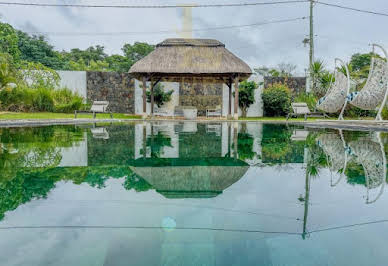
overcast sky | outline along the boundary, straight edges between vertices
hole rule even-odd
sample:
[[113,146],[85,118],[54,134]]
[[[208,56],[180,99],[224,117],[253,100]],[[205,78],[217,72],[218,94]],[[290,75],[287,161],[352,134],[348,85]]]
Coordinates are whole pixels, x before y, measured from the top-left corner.
[[[90,46],[99,44],[105,46],[107,53],[121,53],[121,48],[124,43],[132,43],[136,41],[143,41],[155,44],[166,38],[178,37],[177,33],[182,27],[182,9],[131,9],[42,7],[0,6],[1,20],[6,22],[21,30],[31,32],[85,32],[89,33],[100,32],[131,32],[172,31],[167,33],[113,35],[109,36],[81,35],[47,35],[49,41],[57,50],[76,48],[86,48]],[[308,34],[308,19],[298,21],[250,27],[192,32],[194,38],[213,38],[225,43],[226,47],[245,61],[252,67],[263,66],[275,66],[282,62],[290,62],[297,65],[299,73],[303,73],[308,61],[308,47],[304,47],[302,41]],[[324,60],[328,66],[332,66],[335,56],[349,61],[350,55],[357,52],[365,52],[369,50],[368,43],[377,42],[388,48],[388,17],[365,14],[336,8],[317,5],[315,9],[315,57]],[[276,20],[297,18],[309,15],[309,3],[304,3],[270,6],[229,7],[219,8],[194,8],[192,12],[193,16],[193,29],[200,29],[212,27],[250,24]],[[163,1],[149,0],[61,0],[17,0],[17,2],[26,2],[96,4],[125,4],[142,5],[188,3],[204,4],[221,3],[227,3],[227,0],[167,0]],[[325,2],[347,5],[358,8],[388,13],[388,4],[386,0],[321,0]],[[259,2],[255,0],[234,0],[229,2],[237,3],[242,2]]]

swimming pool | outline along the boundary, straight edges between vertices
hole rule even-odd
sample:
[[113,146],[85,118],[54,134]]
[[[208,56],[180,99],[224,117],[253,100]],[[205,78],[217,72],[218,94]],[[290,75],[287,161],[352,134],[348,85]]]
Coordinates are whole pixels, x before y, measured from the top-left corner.
[[383,193],[386,182],[386,149],[388,138],[387,133],[348,131],[333,129],[310,129],[292,125],[253,123],[140,122],[128,124],[106,124],[12,128],[0,128],[0,265],[387,265],[386,241],[388,234],[388,193]]

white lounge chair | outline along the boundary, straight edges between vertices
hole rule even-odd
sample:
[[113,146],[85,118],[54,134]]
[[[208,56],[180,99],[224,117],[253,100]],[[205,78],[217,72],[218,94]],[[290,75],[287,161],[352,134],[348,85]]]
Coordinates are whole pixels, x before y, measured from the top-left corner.
[[321,112],[311,112],[307,104],[308,103],[293,103],[291,104],[292,110],[292,112],[287,115],[286,120],[287,120],[291,117],[293,117],[304,116],[304,120],[307,120],[307,117],[328,117],[327,115]]
[[95,120],[97,112],[98,113],[109,113],[112,120],[113,116],[112,112],[107,111],[107,106],[108,108],[109,102],[107,101],[93,101],[90,111],[85,110],[81,110],[75,111],[75,118],[77,118],[77,114],[80,113],[92,113],[93,115],[93,117]]
[[[388,95],[388,55],[385,49],[381,46],[376,44],[372,44],[372,56],[369,74],[365,86],[359,91],[348,94],[347,99],[342,110],[341,114],[343,113],[347,103],[349,103],[352,105],[364,110],[375,110],[379,105],[380,107],[378,113],[375,120],[382,120],[381,114],[384,107],[386,103]],[[385,59],[374,56],[375,52],[375,47],[380,48],[383,52]]]
[[98,128],[93,128],[92,127],[91,132],[93,136],[93,138],[98,139],[109,139],[109,134],[106,128],[102,127],[96,127]]

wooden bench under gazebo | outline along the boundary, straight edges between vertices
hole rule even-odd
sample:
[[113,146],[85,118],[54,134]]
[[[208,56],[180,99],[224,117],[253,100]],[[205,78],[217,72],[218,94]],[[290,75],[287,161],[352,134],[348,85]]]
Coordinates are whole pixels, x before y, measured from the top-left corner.
[[150,82],[151,102],[151,115],[154,115],[154,99],[153,90],[156,84],[161,81],[167,82],[187,78],[210,78],[216,82],[225,83],[229,89],[228,112],[228,117],[232,118],[232,84],[235,84],[234,118],[238,120],[238,90],[239,82],[247,79],[252,73],[251,69],[246,63],[226,49],[224,44],[216,40],[210,39],[167,39],[156,45],[156,49],[144,58],[138,61],[130,68],[129,72],[134,77],[143,83],[143,116],[146,117],[146,96],[147,82]]

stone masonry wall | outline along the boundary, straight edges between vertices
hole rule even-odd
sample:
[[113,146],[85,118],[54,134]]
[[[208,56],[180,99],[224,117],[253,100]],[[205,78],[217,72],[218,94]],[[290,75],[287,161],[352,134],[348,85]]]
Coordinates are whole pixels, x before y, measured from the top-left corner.
[[135,88],[134,84],[134,80],[128,73],[106,72],[90,72],[88,71],[86,76],[87,84],[87,99],[90,101],[109,101],[108,110],[113,112],[122,113],[135,113],[134,94]]
[[219,105],[220,107],[222,104],[222,83],[218,83],[211,79],[203,78],[185,78],[180,82],[179,89],[179,106],[195,106],[198,110],[198,116],[206,116],[206,108],[213,108]]
[[264,89],[265,89],[272,85],[276,83],[281,83],[287,85],[290,89],[293,96],[297,96],[301,93],[305,93],[306,91],[306,78],[304,77],[264,77]]

